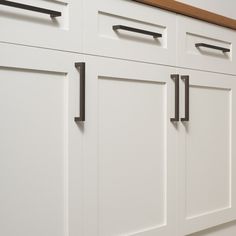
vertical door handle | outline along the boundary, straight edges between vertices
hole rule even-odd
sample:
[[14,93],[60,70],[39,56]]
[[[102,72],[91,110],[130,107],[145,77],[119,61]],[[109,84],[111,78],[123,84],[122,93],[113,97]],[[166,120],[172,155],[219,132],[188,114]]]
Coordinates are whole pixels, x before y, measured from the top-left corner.
[[180,119],[182,120],[180,121],[189,121],[189,76],[183,75],[185,76],[181,76],[181,80],[183,80],[185,84],[185,117]]
[[173,122],[178,122],[179,120],[179,75],[177,74],[172,74],[171,77],[171,79],[173,79],[175,83],[175,116],[174,118],[170,118],[170,121]]
[[74,118],[75,122],[85,121],[85,63],[83,62],[77,62],[76,64],[75,62],[75,66],[80,72],[80,110],[80,116]]

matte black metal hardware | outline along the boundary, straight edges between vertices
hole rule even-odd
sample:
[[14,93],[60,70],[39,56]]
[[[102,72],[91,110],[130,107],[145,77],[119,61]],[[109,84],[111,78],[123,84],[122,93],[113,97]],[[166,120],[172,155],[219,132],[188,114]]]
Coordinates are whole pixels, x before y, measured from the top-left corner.
[[177,74],[172,74],[171,77],[171,79],[173,79],[175,83],[175,116],[174,118],[170,118],[170,121],[173,122],[178,122],[179,120],[179,75]]
[[181,80],[183,80],[185,84],[185,117],[180,119],[182,120],[180,121],[189,121],[189,76],[183,75],[185,76],[181,76]]
[[200,47],[204,47],[214,49],[219,50],[225,53],[226,52],[230,52],[230,49],[228,48],[221,47],[209,44],[203,43],[196,43],[195,46],[199,48]]
[[56,11],[42,8],[37,7],[33,6],[20,3],[4,0],[0,0],[0,5],[3,5],[11,7],[18,8],[26,10],[33,11],[41,13],[50,15],[52,17],[58,17],[62,15],[61,12]]
[[114,25],[113,28],[114,31],[118,30],[122,30],[129,31],[142,34],[153,36],[153,38],[158,38],[162,37],[162,34],[154,32],[144,30],[136,28],[126,26],[122,25]]
[[78,62],[74,64],[76,65],[75,66],[79,71],[80,69],[80,116],[74,118],[75,122],[84,121],[85,121],[85,63],[83,62]]

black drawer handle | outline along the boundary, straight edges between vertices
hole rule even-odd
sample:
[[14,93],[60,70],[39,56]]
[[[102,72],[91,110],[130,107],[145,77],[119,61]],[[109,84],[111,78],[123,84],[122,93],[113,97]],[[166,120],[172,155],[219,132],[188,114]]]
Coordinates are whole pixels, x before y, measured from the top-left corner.
[[52,17],[58,17],[62,15],[61,12],[51,10],[37,7],[33,6],[20,3],[9,1],[4,0],[0,0],[0,5],[3,5],[11,7],[18,8],[26,10],[33,11],[41,13],[50,15]]
[[204,43],[197,43],[194,45],[198,48],[199,47],[204,47],[214,49],[219,50],[223,52],[230,52],[230,49],[226,48],[213,45]]
[[183,80],[185,84],[185,117],[180,119],[182,120],[180,121],[189,121],[189,76],[181,76],[181,80]]
[[83,62],[78,62],[74,64],[76,65],[75,66],[80,72],[80,116],[74,118],[75,122],[85,121],[85,63]]
[[171,77],[171,79],[173,79],[175,83],[175,116],[174,118],[170,118],[170,121],[173,122],[178,122],[179,120],[179,75],[177,74],[172,74]]
[[126,26],[122,25],[114,25],[113,28],[114,31],[121,30],[122,30],[138,33],[148,35],[153,36],[153,38],[158,38],[162,37],[162,34],[154,32],[144,30],[136,28]]

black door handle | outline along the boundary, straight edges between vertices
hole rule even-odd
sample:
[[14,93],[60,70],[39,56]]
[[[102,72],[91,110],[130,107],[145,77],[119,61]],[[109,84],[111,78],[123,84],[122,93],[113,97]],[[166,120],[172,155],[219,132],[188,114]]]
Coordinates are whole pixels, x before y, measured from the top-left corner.
[[58,17],[62,15],[61,12],[56,11],[42,8],[33,6],[20,3],[4,0],[0,0],[0,5],[3,5],[11,7],[18,8],[26,10],[33,11],[41,13],[50,15],[52,17]]
[[202,47],[211,48],[212,49],[219,50],[225,53],[226,52],[230,52],[230,49],[228,48],[221,47],[209,44],[203,43],[196,43],[195,45],[197,48]]
[[170,118],[170,121],[173,122],[178,122],[179,120],[179,75],[177,74],[172,74],[171,77],[171,79],[173,79],[175,83],[175,116],[174,118]]
[[183,80],[185,84],[185,117],[180,119],[182,120],[180,121],[189,121],[189,76],[183,75],[185,76],[181,76],[181,80]]
[[75,66],[80,72],[80,116],[74,118],[75,122],[85,121],[85,63],[83,62],[78,62],[74,64],[76,65]]
[[162,34],[154,32],[144,30],[136,28],[126,26],[122,25],[114,25],[113,28],[114,31],[119,30],[124,30],[137,33],[148,35],[153,36],[153,38],[158,38],[162,37]]

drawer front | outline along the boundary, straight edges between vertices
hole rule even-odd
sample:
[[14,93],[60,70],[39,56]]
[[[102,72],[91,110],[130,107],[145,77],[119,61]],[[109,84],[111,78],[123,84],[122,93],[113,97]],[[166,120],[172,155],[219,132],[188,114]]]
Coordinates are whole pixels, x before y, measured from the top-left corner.
[[175,46],[176,29],[175,25],[176,21],[176,14],[167,12],[135,2],[127,0],[99,0],[95,1],[91,0],[86,0],[84,3],[85,12],[84,19],[84,47],[85,53],[140,61],[165,64],[175,65],[176,61]]
[[15,0],[13,1],[5,1],[8,3],[0,2],[0,41],[3,42],[19,44],[39,47],[72,51],[78,52],[82,50],[82,29],[82,0],[56,0],[58,1],[50,0],[45,1],[43,0]]
[[183,67],[223,73],[234,74],[236,73],[235,61],[234,57],[235,57],[234,45],[232,44],[236,43],[236,33],[232,30],[224,28],[204,22],[182,16],[178,16],[177,19],[178,34],[177,59],[177,65]]

